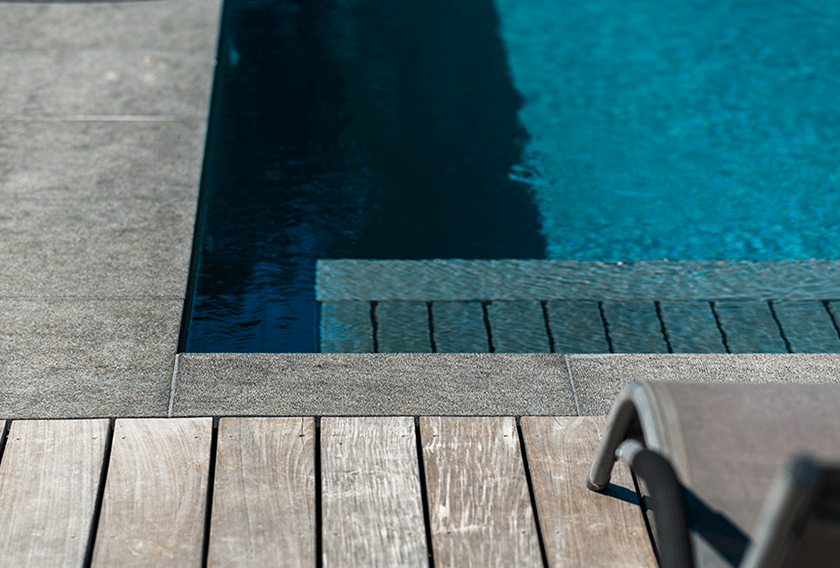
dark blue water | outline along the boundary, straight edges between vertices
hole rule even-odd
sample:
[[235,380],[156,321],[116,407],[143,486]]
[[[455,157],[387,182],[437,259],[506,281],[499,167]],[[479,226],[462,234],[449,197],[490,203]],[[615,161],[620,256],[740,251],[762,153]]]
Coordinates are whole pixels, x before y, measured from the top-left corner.
[[543,258],[546,246],[532,189],[527,183],[511,179],[508,172],[520,161],[529,138],[517,115],[525,102],[513,87],[494,3],[481,0],[362,0],[356,1],[228,0],[225,5],[209,129],[190,287],[180,349],[191,352],[316,352],[318,307],[314,297],[314,265],[321,258],[412,259],[445,258]]
[[331,1],[229,0],[225,6],[189,298],[180,348],[189,351],[316,351],[318,307],[314,299],[314,267],[316,259],[539,258],[586,261],[719,259],[756,261],[840,257],[840,6],[829,0],[623,0],[335,0]]

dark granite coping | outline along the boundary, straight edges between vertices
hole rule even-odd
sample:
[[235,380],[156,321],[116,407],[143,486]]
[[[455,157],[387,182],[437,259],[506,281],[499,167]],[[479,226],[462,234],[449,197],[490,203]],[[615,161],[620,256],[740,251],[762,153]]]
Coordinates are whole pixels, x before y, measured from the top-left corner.
[[778,383],[840,383],[840,354],[803,355],[797,354],[612,354],[600,355],[526,354],[179,354],[167,416],[236,415],[343,415],[366,416],[389,415],[519,415],[605,415],[622,386],[634,380],[663,380],[697,382]]

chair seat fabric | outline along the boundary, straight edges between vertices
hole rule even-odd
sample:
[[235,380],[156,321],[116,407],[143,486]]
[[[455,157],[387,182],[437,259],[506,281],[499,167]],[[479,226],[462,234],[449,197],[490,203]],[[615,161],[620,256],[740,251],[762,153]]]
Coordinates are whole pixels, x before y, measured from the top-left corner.
[[840,461],[840,385],[742,384],[649,382],[642,383],[650,403],[657,432],[645,439],[656,442],[650,446],[669,459],[684,486],[700,500],[732,521],[739,529],[752,538],[771,484],[791,455],[805,451],[824,459]]

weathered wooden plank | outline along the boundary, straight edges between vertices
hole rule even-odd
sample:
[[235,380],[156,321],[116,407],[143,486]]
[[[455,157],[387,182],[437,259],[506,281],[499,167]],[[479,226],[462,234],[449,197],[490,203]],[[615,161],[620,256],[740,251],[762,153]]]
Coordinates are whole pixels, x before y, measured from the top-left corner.
[[459,302],[434,302],[432,306],[434,329],[434,336],[437,352],[444,353],[485,353],[489,351],[489,346],[487,332],[484,320],[484,313],[481,303],[477,301]]
[[722,300],[715,302],[715,307],[732,353],[788,353],[787,349],[778,326],[774,320],[768,304],[764,301],[734,300],[728,301]]
[[376,310],[378,349],[380,353],[424,353],[431,352],[431,344],[427,303],[419,301],[387,301],[378,303]]
[[113,444],[92,565],[128,567],[163,566],[183,567],[200,566],[203,540],[212,427],[212,418],[187,418],[183,419],[120,419],[116,421]]
[[547,301],[549,325],[554,341],[555,351],[559,353],[609,353],[609,348],[599,308],[597,302],[589,300],[566,301],[562,300]]
[[315,567],[315,486],[314,463],[314,420],[310,418],[222,418],[219,424],[209,555],[209,567],[289,566]]
[[326,301],[321,304],[320,333],[320,351],[326,353],[370,353],[374,352],[373,339],[373,328],[371,318],[371,303],[366,301]]
[[794,353],[840,353],[840,339],[825,305],[820,300],[805,300],[803,301],[782,301],[774,302],[774,307],[777,317]]
[[674,353],[725,353],[726,349],[709,302],[705,301],[660,301],[660,307],[661,313],[668,335],[671,346]]
[[321,419],[321,438],[323,537],[323,559],[325,568],[362,566],[381,567],[415,567],[428,566],[428,561],[414,425],[412,417],[377,417],[353,418],[336,417]]
[[585,478],[606,422],[606,417],[522,417],[521,423],[539,518],[550,567],[656,568],[656,562],[629,471],[624,464],[617,463],[607,494],[594,493],[585,487]]
[[653,301],[644,301],[633,300],[629,301],[603,301],[602,305],[609,329],[610,337],[612,341],[614,352],[619,353],[668,353],[667,345],[661,331],[661,326]]
[[99,484],[108,427],[108,420],[34,420],[12,422],[0,471],[0,565],[12,567],[81,566],[84,559]]
[[488,305],[488,315],[494,348],[496,353],[549,353],[550,347],[542,307],[539,301],[495,301]]
[[464,567],[497,567],[537,566],[541,564],[541,553],[514,418],[421,417],[420,421],[433,544],[436,566],[457,568]]

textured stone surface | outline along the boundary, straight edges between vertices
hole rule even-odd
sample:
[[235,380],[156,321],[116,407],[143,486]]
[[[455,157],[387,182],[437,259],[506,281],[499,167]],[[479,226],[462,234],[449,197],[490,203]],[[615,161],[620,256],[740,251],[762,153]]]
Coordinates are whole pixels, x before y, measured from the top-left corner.
[[484,320],[484,311],[480,302],[436,302],[432,305],[434,329],[434,336],[437,352],[442,353],[485,353],[489,351],[489,345],[487,332]]
[[101,47],[110,49],[131,47],[178,51],[204,50],[211,51],[215,50],[217,21],[219,17],[218,4],[204,0],[156,0],[152,1],[100,3],[39,3],[18,5],[0,4],[0,48],[28,49],[87,48]]
[[7,418],[96,416],[162,416],[166,414],[182,304],[182,300],[0,300],[0,417]]
[[118,51],[107,49],[90,50],[0,51],[0,76],[4,77],[4,87],[0,92],[0,117],[103,115],[155,115],[206,118],[208,110],[214,56],[210,51],[192,52],[170,52],[150,50]]
[[377,335],[378,349],[380,353],[431,353],[431,343],[427,303],[420,302],[386,301],[378,304],[375,311],[375,317],[377,324]]
[[661,331],[661,326],[653,301],[634,301],[603,301],[602,306],[615,353],[668,353],[667,345]]
[[697,301],[686,302],[672,301],[662,301],[660,305],[661,316],[664,323],[671,347],[674,353],[725,353],[726,349],[709,302]]
[[0,417],[163,416],[167,410],[189,262],[220,7],[218,0],[162,0],[151,2],[101,3],[0,3],[0,263]]
[[[136,416],[165,414],[191,241],[191,229],[215,53],[219,1],[161,0],[152,2],[0,4],[0,128],[3,132],[0,147],[0,315],[0,417]],[[183,355],[175,406],[181,414],[574,414],[574,400],[561,355]],[[789,298],[835,298],[840,266],[836,260],[755,263],[694,262],[589,263],[503,260],[410,262],[324,261],[317,292],[340,299],[420,299],[422,317],[406,320],[397,335],[411,328],[421,344],[428,341],[426,300],[493,300]],[[827,356],[692,356],[613,356],[570,359],[582,405],[589,413],[604,414],[622,381],[647,377],[698,380],[836,380],[838,359]],[[149,118],[189,117],[181,122],[144,122]],[[118,116],[120,121],[78,121],[90,117]]]
[[29,200],[14,200],[12,207],[5,207],[0,215],[0,267],[0,297],[60,296],[105,297],[183,296],[185,292],[195,213],[195,203],[184,201],[115,200],[111,201]]
[[549,301],[546,306],[548,313],[549,326],[551,330],[556,353],[609,353],[609,348],[598,304],[594,301],[580,300],[578,301]]
[[500,353],[549,353],[550,347],[541,304],[536,301],[494,301],[487,307],[490,331],[495,352]]
[[441,260],[415,261],[367,260],[322,260],[318,262],[316,292],[319,299],[473,300],[477,299],[526,300],[574,299],[617,300],[645,299],[658,300],[707,300],[719,298],[772,299],[776,298],[819,299],[835,297],[840,274],[840,260],[806,260],[753,262],[715,261],[584,262],[537,260]]
[[576,410],[563,355],[545,354],[521,355],[489,354],[180,354],[174,402],[174,415],[428,415],[574,415]]
[[840,383],[840,355],[745,354],[741,355],[715,354],[668,354],[664,355],[622,354],[568,356],[576,393],[582,415],[602,415],[608,413],[617,394],[624,385],[632,381],[653,381],[771,383]]
[[840,353],[840,339],[825,305],[820,301],[776,301],[773,306],[780,324],[794,353]]
[[373,334],[373,328],[371,320],[371,306],[369,302],[357,301],[332,301],[321,304],[320,331],[320,351],[324,353],[374,353]]
[[767,302],[759,301],[720,301],[715,303],[715,309],[719,317],[723,331],[726,336],[731,353],[787,353],[787,348]]
[[205,137],[205,124],[203,118],[186,121],[152,122],[8,121],[0,123],[3,143],[0,147],[0,198],[72,199],[76,200],[130,198],[196,201],[199,186]]

